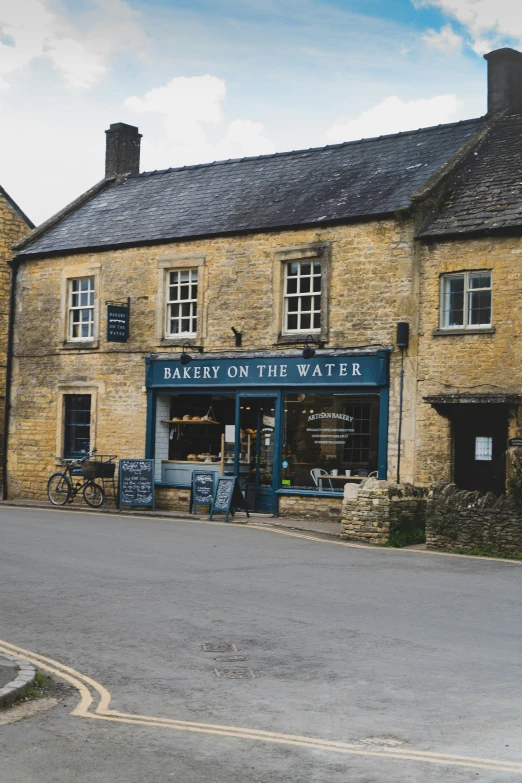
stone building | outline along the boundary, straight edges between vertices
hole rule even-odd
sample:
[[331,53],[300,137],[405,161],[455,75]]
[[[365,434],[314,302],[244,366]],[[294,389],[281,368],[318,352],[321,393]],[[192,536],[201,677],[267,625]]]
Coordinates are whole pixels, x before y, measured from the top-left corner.
[[[0,458],[5,469],[3,441],[5,410],[7,363],[7,349],[9,326],[9,311],[11,276],[9,261],[11,257],[11,246],[34,228],[33,224],[4,189],[0,185]],[[4,470],[0,476],[0,484],[3,484]]]
[[238,475],[251,507],[271,513],[339,516],[343,486],[371,474],[426,485],[451,477],[465,489],[479,483],[498,492],[504,487],[509,439],[519,434],[521,306],[519,302],[522,213],[522,54],[508,48],[488,54],[488,114],[478,119],[315,149],[139,173],[139,129],[118,123],[107,132],[106,176],[93,188],[16,245],[17,275],[8,458],[9,496],[44,497],[47,478],[61,460],[81,455],[92,448],[121,457],[155,457],[158,506],[186,509],[192,472],[203,462],[206,469]]

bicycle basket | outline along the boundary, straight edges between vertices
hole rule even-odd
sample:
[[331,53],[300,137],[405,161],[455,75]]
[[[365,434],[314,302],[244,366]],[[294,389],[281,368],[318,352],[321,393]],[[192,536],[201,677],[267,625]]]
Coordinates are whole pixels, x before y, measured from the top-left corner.
[[101,471],[102,464],[98,462],[94,461],[84,461],[81,465],[81,469],[83,476],[87,479],[91,479],[100,478],[102,474]]
[[114,478],[116,466],[115,463],[110,463],[92,460],[84,461],[81,467],[83,476],[88,479],[103,478]]

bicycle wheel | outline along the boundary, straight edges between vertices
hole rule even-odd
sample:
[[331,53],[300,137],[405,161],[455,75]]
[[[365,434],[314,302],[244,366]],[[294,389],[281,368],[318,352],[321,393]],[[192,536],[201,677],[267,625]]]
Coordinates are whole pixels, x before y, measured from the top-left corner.
[[58,472],[52,475],[49,480],[47,486],[47,492],[49,499],[53,505],[61,506],[66,504],[72,495],[72,486],[66,474]]
[[103,488],[92,480],[85,485],[83,492],[83,496],[86,503],[92,507],[101,507],[105,502],[105,494]]

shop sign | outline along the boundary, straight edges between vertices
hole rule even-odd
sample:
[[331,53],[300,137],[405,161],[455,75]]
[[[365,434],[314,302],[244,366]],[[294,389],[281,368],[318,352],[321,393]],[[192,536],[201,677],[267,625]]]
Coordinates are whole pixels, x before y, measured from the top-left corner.
[[511,438],[509,441],[509,446],[512,447],[522,447],[522,438],[520,437],[514,437],[516,438]]
[[119,487],[120,509],[124,506],[150,506],[155,509],[154,484],[154,459],[121,459],[119,465]]
[[177,360],[150,360],[147,375],[147,386],[154,387],[206,386],[210,387],[231,386],[308,386],[341,385],[385,386],[387,382],[387,367],[386,354],[382,352],[375,355],[348,356],[316,356],[309,361],[299,357],[264,357],[229,359],[224,360],[198,359],[184,366]]
[[246,516],[249,517],[248,505],[242,493],[239,484],[238,476],[229,477],[219,476],[217,482],[210,511],[209,519],[212,520],[215,513],[220,512],[225,512],[225,522],[228,522],[230,513],[233,517],[235,509],[242,509],[246,512]]
[[117,342],[124,343],[128,341],[129,333],[129,318],[130,308],[128,304],[121,304],[107,303],[107,342]]

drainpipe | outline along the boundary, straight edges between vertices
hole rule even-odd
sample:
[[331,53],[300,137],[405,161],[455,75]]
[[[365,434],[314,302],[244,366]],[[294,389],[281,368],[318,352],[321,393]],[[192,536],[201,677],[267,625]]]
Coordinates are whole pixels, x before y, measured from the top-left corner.
[[398,429],[397,452],[397,470],[396,483],[400,484],[401,450],[402,424],[403,414],[404,376],[404,356],[409,344],[409,322],[400,322],[397,324],[396,339],[396,343],[401,353],[400,389],[399,394],[399,414]]
[[7,346],[6,357],[6,371],[4,417],[3,442],[2,467],[2,497],[4,501],[8,499],[7,477],[8,471],[8,460],[7,456],[11,401],[11,387],[14,332],[16,290],[16,280],[18,269],[18,264],[15,258],[12,262],[8,324]]

